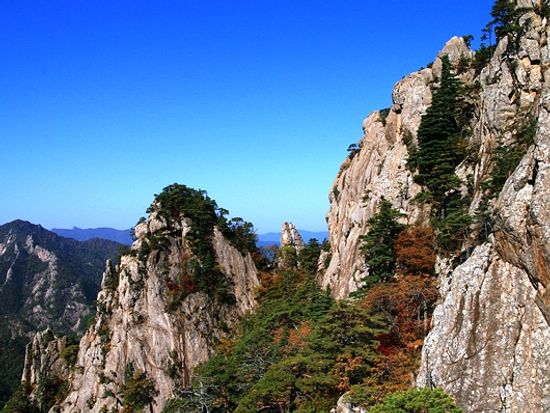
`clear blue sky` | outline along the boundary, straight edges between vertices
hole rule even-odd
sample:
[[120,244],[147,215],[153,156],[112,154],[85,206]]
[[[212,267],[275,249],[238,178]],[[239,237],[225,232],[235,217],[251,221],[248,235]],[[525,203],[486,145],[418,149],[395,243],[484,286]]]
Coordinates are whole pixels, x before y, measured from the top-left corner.
[[361,138],[361,122],[372,110],[390,106],[393,83],[429,62],[452,35],[478,34],[488,19],[492,0],[389,0],[385,1],[211,0],[149,1],[58,0],[54,1],[0,0],[0,201],[0,224],[19,218],[49,227],[104,227],[127,228],[135,224],[158,192],[173,181],[206,190],[221,206],[255,224],[259,232],[277,231],[283,221],[290,220],[303,229],[324,231],[329,189],[350,144]]

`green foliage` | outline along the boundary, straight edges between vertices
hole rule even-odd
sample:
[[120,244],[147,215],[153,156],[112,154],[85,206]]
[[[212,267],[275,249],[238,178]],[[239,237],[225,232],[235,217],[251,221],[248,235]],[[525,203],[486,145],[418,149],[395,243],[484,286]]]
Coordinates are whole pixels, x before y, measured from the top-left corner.
[[490,179],[486,185],[486,187],[491,195],[495,196],[499,194],[506,181],[519,164],[529,147],[533,144],[536,131],[537,119],[535,116],[529,115],[522,119],[512,126],[513,132],[513,141],[509,146],[505,146],[500,143],[494,151],[492,158],[494,166],[493,166]]
[[40,412],[48,412],[51,407],[65,399],[69,390],[69,383],[63,379],[56,376],[48,376],[43,378],[38,382],[38,386],[36,391]]
[[541,16],[541,17],[550,18],[550,5],[547,1],[543,0],[540,5],[535,5],[534,10],[537,14]]
[[418,153],[413,157],[409,154],[410,161],[418,167],[418,173],[415,177],[416,182],[427,187],[433,195],[436,201],[441,200],[446,192],[457,187],[457,180],[454,170],[462,159],[458,150],[461,134],[464,127],[461,100],[461,83],[451,72],[451,65],[446,55],[442,59],[442,72],[440,86],[434,93],[432,103],[423,116],[418,131]]
[[[182,264],[183,278],[179,286],[175,286],[175,291],[169,308],[172,312],[177,309],[181,301],[188,295],[197,291],[203,291],[223,302],[232,303],[235,299],[228,281],[218,265],[212,243],[214,226],[217,226],[224,236],[237,248],[242,252],[257,252],[255,235],[253,225],[237,217],[230,219],[226,217],[228,211],[217,206],[216,202],[207,196],[206,191],[193,189],[181,184],[173,184],[166,187],[155,199],[148,212],[157,212],[165,217],[179,219],[183,217],[191,219],[191,230],[187,233],[186,238],[193,256]],[[149,255],[152,251],[166,249],[165,240],[164,236],[157,237],[153,234],[148,240],[143,242],[139,255],[143,259]]]
[[376,356],[377,337],[382,331],[379,320],[357,305],[343,302],[336,305],[328,293],[320,290],[313,274],[308,275],[294,270],[273,275],[272,287],[259,296],[260,304],[256,312],[242,320],[235,338],[221,343],[215,355],[208,362],[196,368],[194,388],[183,391],[180,398],[170,402],[168,412],[175,411],[176,406],[187,406],[181,411],[195,411],[199,409],[199,400],[208,404],[209,412],[277,412],[282,411],[317,412],[328,412],[349,383],[356,383],[366,373]]
[[400,232],[406,227],[399,223],[397,219],[404,215],[393,208],[390,202],[382,197],[379,206],[379,212],[369,219],[370,228],[367,234],[361,237],[362,243],[361,250],[364,255],[368,269],[368,276],[363,280],[364,284],[361,291],[367,289],[374,284],[381,281],[387,280],[392,277],[395,269],[395,256],[394,243]]
[[222,233],[230,243],[242,252],[256,252],[256,247],[257,237],[252,223],[245,221],[239,217],[235,217],[228,220],[222,215],[218,219],[218,225]]
[[488,64],[492,57],[496,46],[487,46],[483,43],[476,52],[472,66],[474,68],[476,76],[480,74],[482,69]]
[[[455,168],[469,155],[465,137],[469,132],[469,124],[473,107],[466,99],[466,90],[452,73],[449,59],[445,55],[442,59],[442,73],[440,86],[434,93],[432,103],[422,118],[418,131],[418,148],[413,147],[412,138],[409,138],[409,166],[418,168],[418,173],[413,180],[427,188],[414,198],[414,202],[421,204],[430,202],[434,206],[432,224],[436,233],[436,244],[441,252],[450,252],[457,248],[468,236],[468,227],[472,222],[472,218],[468,215],[467,202],[460,193],[461,182],[455,173]],[[469,94],[476,90],[469,90]]]
[[390,112],[390,108],[383,108],[385,109],[381,109],[378,113],[379,113],[380,120],[385,127],[386,123],[386,119]]
[[11,398],[0,411],[0,413],[38,413],[39,411],[38,407],[30,400],[29,395],[30,390],[26,384],[22,384],[17,387]]
[[440,389],[432,389],[425,388],[421,389],[412,389],[402,392],[393,393],[387,396],[384,402],[369,409],[369,413],[461,413],[462,411],[454,402],[450,396]]
[[0,351],[0,370],[3,374],[0,374],[0,406],[8,400],[13,392],[17,389],[20,383],[24,360],[26,339],[19,336],[12,337],[10,324],[4,320],[0,320],[0,347],[3,351]]
[[347,149],[349,159],[352,159],[360,152],[361,148],[361,144],[353,143],[349,145]]
[[493,28],[498,39],[502,38],[508,34],[513,34],[518,33],[521,29],[518,20],[524,10],[525,9],[518,8],[515,1],[507,0],[496,0],[491,9],[491,15],[494,19],[487,25]]
[[74,366],[76,363],[79,349],[79,345],[78,343],[76,344],[72,344],[68,346],[60,353],[60,357],[66,362],[68,366]]
[[462,242],[466,240],[469,234],[469,226],[473,223],[473,219],[468,213],[468,206],[469,202],[466,198],[462,198],[459,193],[452,193],[445,198],[445,203],[441,208],[441,213],[432,219],[432,224],[436,233],[436,243],[441,252],[450,252],[455,250],[460,246]]
[[322,247],[315,238],[309,239],[309,241],[299,253],[297,259],[299,267],[306,272],[313,274],[317,272],[317,268],[318,262]]
[[462,37],[467,47],[470,48],[472,47],[472,41],[474,38],[474,36],[470,34],[462,36]]
[[122,392],[122,412],[127,413],[141,411],[145,406],[150,406],[158,393],[151,379],[149,379],[144,371],[130,367],[131,368],[127,368],[126,379]]

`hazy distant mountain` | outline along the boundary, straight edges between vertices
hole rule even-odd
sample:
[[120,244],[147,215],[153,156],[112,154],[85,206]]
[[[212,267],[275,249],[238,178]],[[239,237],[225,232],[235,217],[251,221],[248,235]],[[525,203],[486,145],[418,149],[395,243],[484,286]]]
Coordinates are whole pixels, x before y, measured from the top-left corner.
[[132,244],[131,229],[121,230],[105,227],[101,228],[96,228],[82,229],[74,226],[72,229],[63,229],[53,228],[51,231],[61,236],[74,239],[80,241],[86,241],[93,238],[97,238],[114,241],[123,244],[128,245]]
[[109,240],[95,239],[82,242],[60,236],[41,227],[22,220],[17,220],[0,226],[0,350],[0,406],[9,396],[19,381],[23,365],[24,347],[33,334],[48,327],[59,333],[76,332],[85,328],[85,318],[90,317],[93,301],[97,296],[106,259],[118,256],[121,244]]
[[[258,234],[258,246],[262,247],[263,246],[276,245],[280,245],[280,232],[271,232],[264,234]],[[326,238],[328,238],[328,231],[319,232],[315,232],[303,230],[298,230],[302,237],[306,243],[311,239],[314,238],[321,242]]]
[[[54,228],[51,231],[61,236],[76,239],[74,240],[84,241],[96,238],[115,241],[129,246],[132,243],[131,230],[119,230],[111,228],[96,228],[82,229],[74,226],[72,229],[62,229]],[[270,233],[260,234],[258,236],[258,246],[280,245],[280,232],[271,232]],[[311,239],[316,238],[320,243],[326,238],[328,238],[328,231],[316,232],[302,230],[298,230],[306,243]]]

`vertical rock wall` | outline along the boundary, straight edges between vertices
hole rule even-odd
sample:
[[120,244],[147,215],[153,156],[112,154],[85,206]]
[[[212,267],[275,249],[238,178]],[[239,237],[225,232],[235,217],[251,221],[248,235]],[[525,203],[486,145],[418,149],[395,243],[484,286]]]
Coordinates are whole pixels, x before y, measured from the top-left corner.
[[[500,40],[491,59],[478,76],[470,70],[460,76],[463,83],[478,88],[479,94],[475,96],[470,143],[477,151],[474,165],[460,165],[455,172],[465,180],[469,175],[472,182],[470,213],[474,215],[483,198],[485,186],[495,162],[494,151],[498,145],[510,146],[532,118],[537,121],[534,141],[499,193],[489,201],[489,211],[493,223],[492,234],[483,242],[470,239],[463,244],[461,259],[439,255],[436,266],[442,298],[434,313],[432,329],[425,341],[417,385],[441,387],[453,396],[466,412],[527,412],[540,413],[550,411],[550,299],[548,291],[550,258],[550,68],[550,57],[548,19],[532,10],[524,10],[519,22],[522,28],[518,35]],[[431,90],[441,68],[437,58],[431,69],[424,69],[405,78],[396,85],[393,96],[394,102],[386,118],[376,112],[366,119],[360,151],[345,161],[330,193],[331,207],[328,217],[332,255],[329,267],[319,278],[322,285],[330,287],[335,298],[343,298],[356,288],[366,270],[359,251],[360,237],[368,231],[368,219],[375,213],[378,200],[383,196],[407,215],[408,224],[428,222],[429,214],[410,201],[420,190],[405,167],[407,152],[404,142],[406,132],[414,138],[422,115],[430,103]],[[461,54],[468,58],[472,56],[460,39],[453,38],[439,55],[448,54],[451,61],[457,62]],[[532,7],[537,1],[517,2],[520,7]],[[480,229],[472,226],[473,233]]]

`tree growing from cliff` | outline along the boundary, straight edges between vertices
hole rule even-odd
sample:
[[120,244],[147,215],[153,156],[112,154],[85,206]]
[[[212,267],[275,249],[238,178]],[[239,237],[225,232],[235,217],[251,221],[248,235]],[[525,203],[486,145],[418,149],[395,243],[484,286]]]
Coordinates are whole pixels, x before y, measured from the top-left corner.
[[139,369],[134,370],[130,364],[126,374],[126,382],[125,382],[122,394],[123,398],[122,405],[123,403],[122,413],[129,413],[137,411],[141,411],[144,407],[149,406],[150,413],[153,411],[152,404],[158,393],[152,380],[148,378],[147,374],[143,371]]
[[446,55],[442,59],[442,70],[440,86],[434,93],[432,103],[423,116],[418,131],[418,150],[414,163],[418,168],[418,173],[415,177],[416,182],[427,187],[432,194],[436,202],[441,201],[445,193],[455,188],[458,184],[458,179],[454,172],[455,167],[461,160],[457,148],[462,127],[459,122],[459,105],[461,85],[459,80],[451,73],[451,63]]
[[404,215],[392,207],[391,203],[382,197],[379,206],[379,212],[368,221],[370,228],[367,234],[361,237],[362,243],[361,250],[364,255],[368,269],[368,276],[363,279],[364,284],[360,293],[374,284],[381,281],[387,280],[394,274],[396,261],[394,244],[399,234],[406,226],[398,222],[399,217]]

